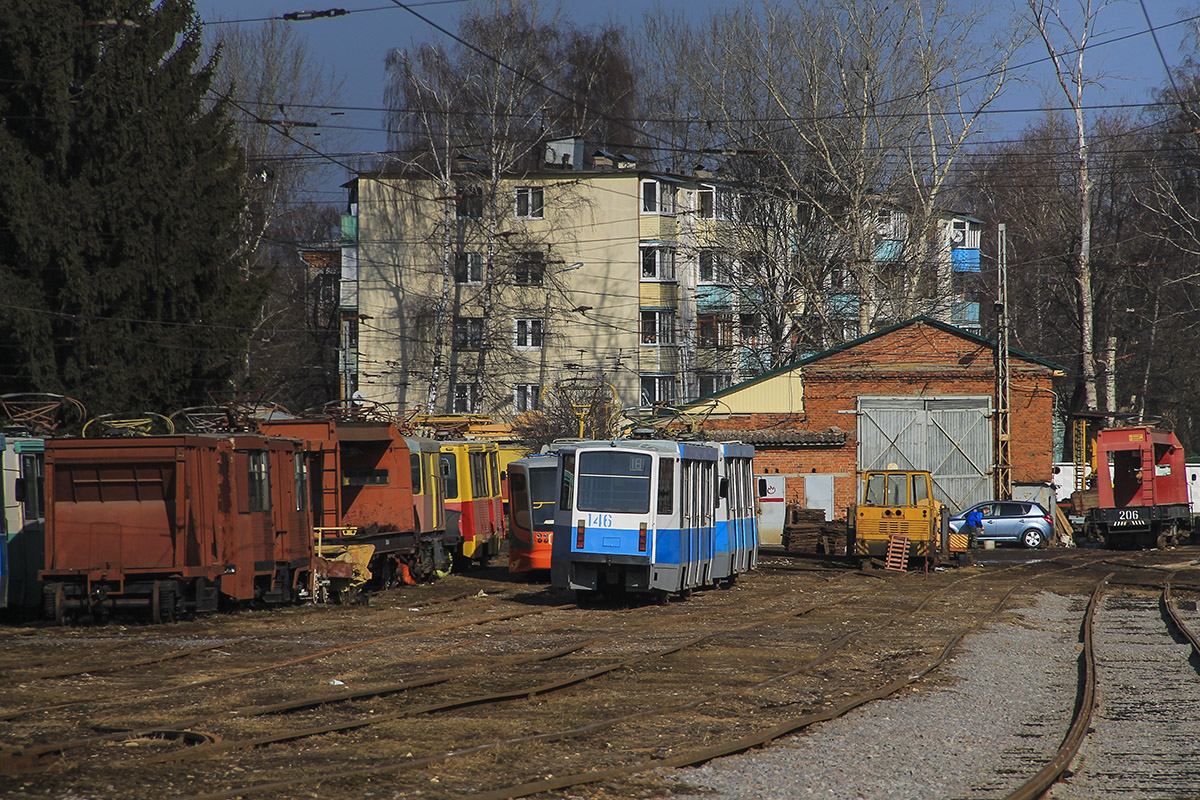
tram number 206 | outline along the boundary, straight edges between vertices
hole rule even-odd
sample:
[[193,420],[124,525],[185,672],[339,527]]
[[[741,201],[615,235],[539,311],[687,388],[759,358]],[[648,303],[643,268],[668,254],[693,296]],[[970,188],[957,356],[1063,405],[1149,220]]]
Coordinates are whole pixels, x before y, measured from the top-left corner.
[[1139,511],[1135,509],[1119,509],[1117,519],[1121,521],[1129,521],[1133,522],[1140,521],[1141,517]]
[[609,528],[613,527],[613,519],[612,514],[589,513],[587,520],[588,527]]

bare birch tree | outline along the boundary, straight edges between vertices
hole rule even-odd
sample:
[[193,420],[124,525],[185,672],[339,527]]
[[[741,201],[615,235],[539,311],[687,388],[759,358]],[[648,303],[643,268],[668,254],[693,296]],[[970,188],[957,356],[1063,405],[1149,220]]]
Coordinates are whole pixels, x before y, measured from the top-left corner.
[[[1086,408],[1098,409],[1097,371],[1095,360],[1095,315],[1091,255],[1092,233],[1092,182],[1090,172],[1088,131],[1084,102],[1086,89],[1098,80],[1085,71],[1085,50],[1095,34],[1100,13],[1112,3],[1106,1],[1095,3],[1091,0],[1073,0],[1073,13],[1064,11],[1060,0],[1027,0],[1027,18],[1042,41],[1053,65],[1055,79],[1074,116],[1077,163],[1078,224],[1079,249],[1076,258],[1076,278],[1079,307],[1081,376]],[[1108,412],[1115,411],[1115,398],[1107,397],[1105,401]]]

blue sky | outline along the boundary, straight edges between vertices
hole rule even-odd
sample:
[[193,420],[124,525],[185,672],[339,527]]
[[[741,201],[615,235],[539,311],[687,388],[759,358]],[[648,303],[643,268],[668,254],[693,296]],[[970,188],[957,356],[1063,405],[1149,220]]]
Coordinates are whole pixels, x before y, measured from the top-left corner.
[[[311,54],[345,80],[344,104],[368,110],[352,111],[321,121],[369,130],[351,130],[354,151],[372,151],[386,146],[381,124],[384,81],[384,58],[389,49],[409,47],[415,42],[440,40],[442,35],[411,13],[384,0],[296,0],[290,3],[277,0],[196,0],[197,9],[204,20],[250,20],[282,16],[286,13],[339,8],[352,12],[344,16],[293,22],[294,32],[307,40]],[[1140,0],[1119,0],[1102,12],[1096,50],[1090,51],[1085,63],[1089,72],[1104,72],[1104,86],[1089,88],[1086,101],[1091,105],[1146,102],[1150,90],[1165,83],[1165,68],[1148,30]],[[581,27],[611,20],[633,28],[639,25],[643,13],[658,8],[705,17],[715,0],[566,0],[561,4],[565,17]],[[1173,66],[1178,64],[1185,25],[1171,25],[1186,16],[1200,14],[1196,0],[1144,0],[1146,12],[1157,29],[1165,61]],[[1044,91],[1051,81],[1047,65],[1031,66],[1024,82],[1013,87],[1002,107],[1016,110],[1038,108],[1045,96],[1061,106],[1061,95]],[[473,0],[427,0],[410,4],[412,8],[442,27],[453,30],[457,19]],[[1023,128],[1025,115],[1016,113],[990,117],[1000,139]],[[1045,54],[1039,42],[1033,42],[1017,61],[1043,59]],[[1000,17],[1009,12],[1001,9],[990,12]],[[1064,6],[1075,6],[1075,0],[1062,0]],[[1108,45],[1102,42],[1128,37]],[[715,4],[728,9],[730,2]]]

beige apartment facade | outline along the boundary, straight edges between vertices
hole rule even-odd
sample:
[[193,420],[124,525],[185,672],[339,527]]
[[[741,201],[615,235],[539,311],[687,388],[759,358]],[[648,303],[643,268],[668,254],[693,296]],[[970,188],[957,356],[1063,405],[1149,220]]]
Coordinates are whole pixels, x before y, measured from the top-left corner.
[[[342,395],[432,413],[476,413],[506,420],[538,407],[555,387],[580,383],[612,386],[618,407],[632,412],[709,395],[772,368],[757,295],[738,285],[736,265],[730,265],[729,199],[733,191],[704,175],[689,176],[640,170],[630,158],[599,152],[591,169],[577,169],[583,159],[522,175],[488,175],[465,164],[450,178],[363,172],[347,185],[351,198],[343,226],[342,325]],[[854,313],[853,302],[836,295],[831,301],[845,305],[848,320]]]

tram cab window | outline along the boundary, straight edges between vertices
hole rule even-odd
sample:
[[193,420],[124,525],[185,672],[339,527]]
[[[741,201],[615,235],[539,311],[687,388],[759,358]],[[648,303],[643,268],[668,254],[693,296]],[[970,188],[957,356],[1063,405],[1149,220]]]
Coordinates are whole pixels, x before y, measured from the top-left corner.
[[669,515],[673,512],[674,482],[674,459],[663,458],[660,462],[657,507],[657,513]]
[[510,471],[508,476],[510,495],[510,507],[514,525],[524,530],[528,530],[532,527],[531,514],[531,505],[525,472]]
[[451,453],[443,453],[440,457],[440,463],[444,486],[445,498],[450,499],[458,499],[456,456]]
[[575,458],[574,454],[565,454],[562,460],[562,482],[560,488],[559,508],[565,510],[571,509],[572,503],[574,480]]
[[616,450],[585,451],[580,456],[578,472],[579,478],[579,489],[577,505],[579,510],[615,513],[647,513],[650,509],[651,472],[653,459],[647,454]]
[[412,492],[415,496],[423,493],[422,482],[423,477],[421,467],[421,462],[419,453],[413,453],[410,458],[410,464]]

